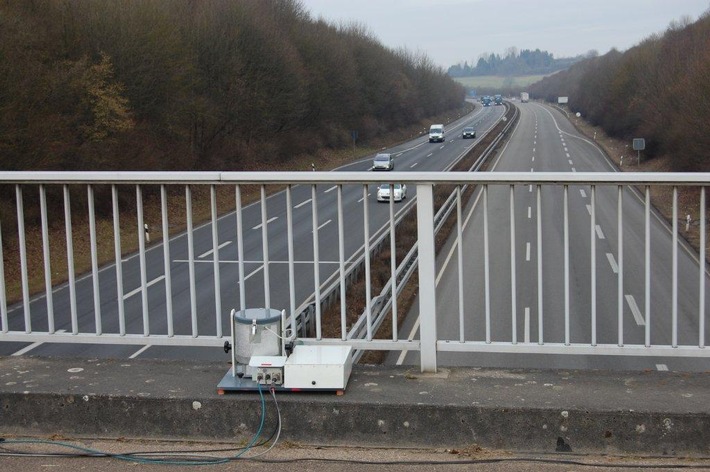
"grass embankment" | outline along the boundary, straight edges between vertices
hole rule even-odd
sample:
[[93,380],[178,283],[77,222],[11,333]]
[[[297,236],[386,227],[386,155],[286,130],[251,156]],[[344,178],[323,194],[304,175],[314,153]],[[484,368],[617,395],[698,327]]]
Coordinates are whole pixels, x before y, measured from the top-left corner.
[[[313,162],[317,170],[330,170],[353,160],[370,155],[379,150],[417,137],[426,132],[431,122],[449,123],[470,112],[474,105],[467,104],[463,107],[431,118],[411,126],[394,130],[364,145],[341,150],[321,149],[316,155],[300,155],[281,166],[266,168],[257,165],[245,170],[256,171],[311,171]],[[53,209],[48,216],[51,275],[52,286],[68,281],[67,247],[61,190],[54,187],[48,198]],[[91,249],[85,186],[75,186],[72,196],[72,240],[74,267],[77,277],[91,270]],[[45,293],[45,272],[39,207],[25,204],[25,212],[28,284],[30,294]],[[119,185],[121,251],[123,256],[135,253],[139,248],[136,202],[136,190],[134,185]],[[96,220],[97,252],[99,266],[115,261],[113,221],[110,206],[110,187],[97,185],[94,190],[104,200],[97,199],[97,209],[103,208]],[[8,304],[22,300],[22,277],[18,234],[2,234],[5,279]],[[150,247],[163,239],[160,193],[159,186],[143,186],[144,220],[150,227]],[[187,228],[185,186],[168,186],[168,211],[169,233],[174,236]],[[211,219],[210,192],[207,186],[193,186],[192,191],[193,223],[194,227]],[[235,210],[235,190],[231,185],[217,187],[217,205],[219,215]],[[255,201],[260,197],[258,186],[245,186],[241,188],[243,205]],[[38,186],[24,186],[22,199],[37,195]],[[12,212],[14,201],[7,212],[16,219]],[[270,186],[269,191],[280,189]]]
[[[384,249],[375,257],[371,258],[371,292],[373,296],[378,295],[390,279],[391,271],[391,255],[389,237],[381,244]],[[361,274],[348,289],[346,301],[346,325],[348,329],[355,323],[366,308],[365,275]],[[417,225],[417,218],[404,218],[395,231],[396,260],[398,267],[416,241]],[[468,171],[505,126],[506,122],[501,122],[482,139],[469,152],[451,171]],[[418,292],[418,281],[416,271],[397,299],[397,326],[400,326],[409,312]],[[340,319],[341,313],[339,298],[329,309],[324,310],[322,317],[322,331],[324,337],[338,338],[342,336]],[[456,212],[452,212],[436,236],[437,253],[448,239],[456,224]],[[393,331],[392,309],[373,336],[376,339],[392,339]],[[434,199],[435,209],[440,208],[454,189],[455,185],[440,185],[435,188]],[[361,358],[360,363],[382,363],[386,355],[386,351],[368,351]],[[464,207],[476,187],[470,185],[462,195],[462,202]],[[513,107],[509,107],[506,116],[509,122],[514,113]],[[415,212],[417,208],[413,207],[411,212]],[[492,153],[489,160],[496,154]]]
[[495,90],[522,88],[526,87],[543,79],[546,75],[533,75],[529,76],[483,76],[457,77],[453,79],[469,89],[497,89]]

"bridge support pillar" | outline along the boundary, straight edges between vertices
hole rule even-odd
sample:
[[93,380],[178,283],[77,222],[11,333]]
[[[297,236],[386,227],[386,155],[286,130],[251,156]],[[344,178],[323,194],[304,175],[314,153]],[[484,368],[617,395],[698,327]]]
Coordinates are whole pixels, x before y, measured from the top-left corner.
[[420,336],[421,349],[420,353],[421,371],[434,373],[437,369],[437,347],[436,304],[436,273],[434,227],[434,211],[433,184],[417,184],[418,254],[419,298]]

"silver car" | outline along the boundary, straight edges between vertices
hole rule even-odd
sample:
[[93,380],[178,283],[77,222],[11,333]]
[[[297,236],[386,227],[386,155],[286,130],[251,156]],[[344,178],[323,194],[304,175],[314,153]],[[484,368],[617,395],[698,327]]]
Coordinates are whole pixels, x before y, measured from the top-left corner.
[[385,170],[389,171],[394,169],[394,160],[391,154],[386,153],[382,153],[376,155],[373,161],[373,165],[372,170]]
[[377,194],[377,202],[386,202],[390,200],[390,186],[393,190],[393,198],[395,202],[401,202],[406,196],[406,185],[402,184],[390,184],[387,183],[378,185]]

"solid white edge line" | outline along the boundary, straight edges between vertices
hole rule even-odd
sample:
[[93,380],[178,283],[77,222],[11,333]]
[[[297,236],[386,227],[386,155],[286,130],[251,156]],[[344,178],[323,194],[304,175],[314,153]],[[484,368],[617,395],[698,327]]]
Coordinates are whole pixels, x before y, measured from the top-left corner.
[[149,348],[152,346],[149,344],[147,344],[129,356],[129,359],[133,359],[135,358],[144,352]]

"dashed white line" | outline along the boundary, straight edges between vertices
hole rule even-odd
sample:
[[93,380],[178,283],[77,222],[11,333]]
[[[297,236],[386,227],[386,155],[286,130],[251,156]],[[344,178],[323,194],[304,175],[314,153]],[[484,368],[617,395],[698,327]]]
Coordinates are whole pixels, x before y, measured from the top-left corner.
[[531,208],[529,205],[528,210],[527,216],[529,220],[531,217]]
[[534,172],[534,167],[533,169],[532,167],[530,172]]
[[584,189],[580,189],[580,193],[583,198],[586,198],[586,193]]
[[631,310],[637,325],[641,326],[645,325],[645,321],[642,316],[639,308],[633,296],[628,294],[624,296]]
[[[134,295],[138,293],[142,290],[142,287],[138,287],[132,291],[124,295],[123,296],[124,301],[125,300]],[[146,284],[146,288],[149,287],[162,280],[165,279],[165,275],[162,275],[152,280]]]
[[669,370],[666,364],[656,364],[656,367],[658,371],[667,371]]
[[566,153],[566,157],[570,158],[571,157],[569,153]]
[[568,159],[569,164],[572,165],[573,163],[574,162],[570,159]]
[[590,216],[591,216],[592,212],[591,205],[586,205],[586,208]]
[[293,207],[296,209],[300,208],[312,202],[312,199],[309,199]]
[[602,240],[606,238],[605,237],[600,226],[601,225],[596,225],[596,230],[598,238]]
[[430,157],[434,154],[432,153],[431,153],[426,156],[426,157]]
[[[267,225],[272,222],[279,218],[277,217],[273,217],[267,220]],[[262,228],[263,224],[260,224],[256,226],[251,229],[256,230]]]
[[533,154],[532,159],[533,163],[535,161],[535,157]]
[[[213,253],[214,251],[215,250],[211,249],[199,255],[198,258],[203,258]],[[232,241],[227,241],[218,246],[218,250],[232,243]]]
[[618,275],[619,268],[615,260],[614,256],[610,253],[606,253],[607,258],[609,262],[613,272]]
[[[361,198],[358,200],[358,204],[359,203],[363,202],[364,198],[365,197]],[[369,193],[367,194],[368,198],[371,194]]]
[[411,168],[413,168],[417,166],[418,164],[418,162],[413,163],[410,167]]
[[333,186],[324,191],[324,193],[328,193],[338,188],[336,187],[338,186]]
[[532,184],[530,185],[529,186],[529,192],[532,192],[533,191],[532,186],[533,188]]
[[530,261],[530,258],[531,246],[530,242],[527,242],[526,245],[526,261]]
[[318,227],[317,229],[319,230],[326,226],[327,225],[332,222],[332,219],[330,219],[328,220],[319,226]]
[[574,167],[571,168],[572,172],[576,172],[576,168]]
[[129,356],[129,359],[133,359],[137,357],[148,349],[148,348],[152,346],[149,344],[144,346],[137,351],[133,353],[133,354]]

